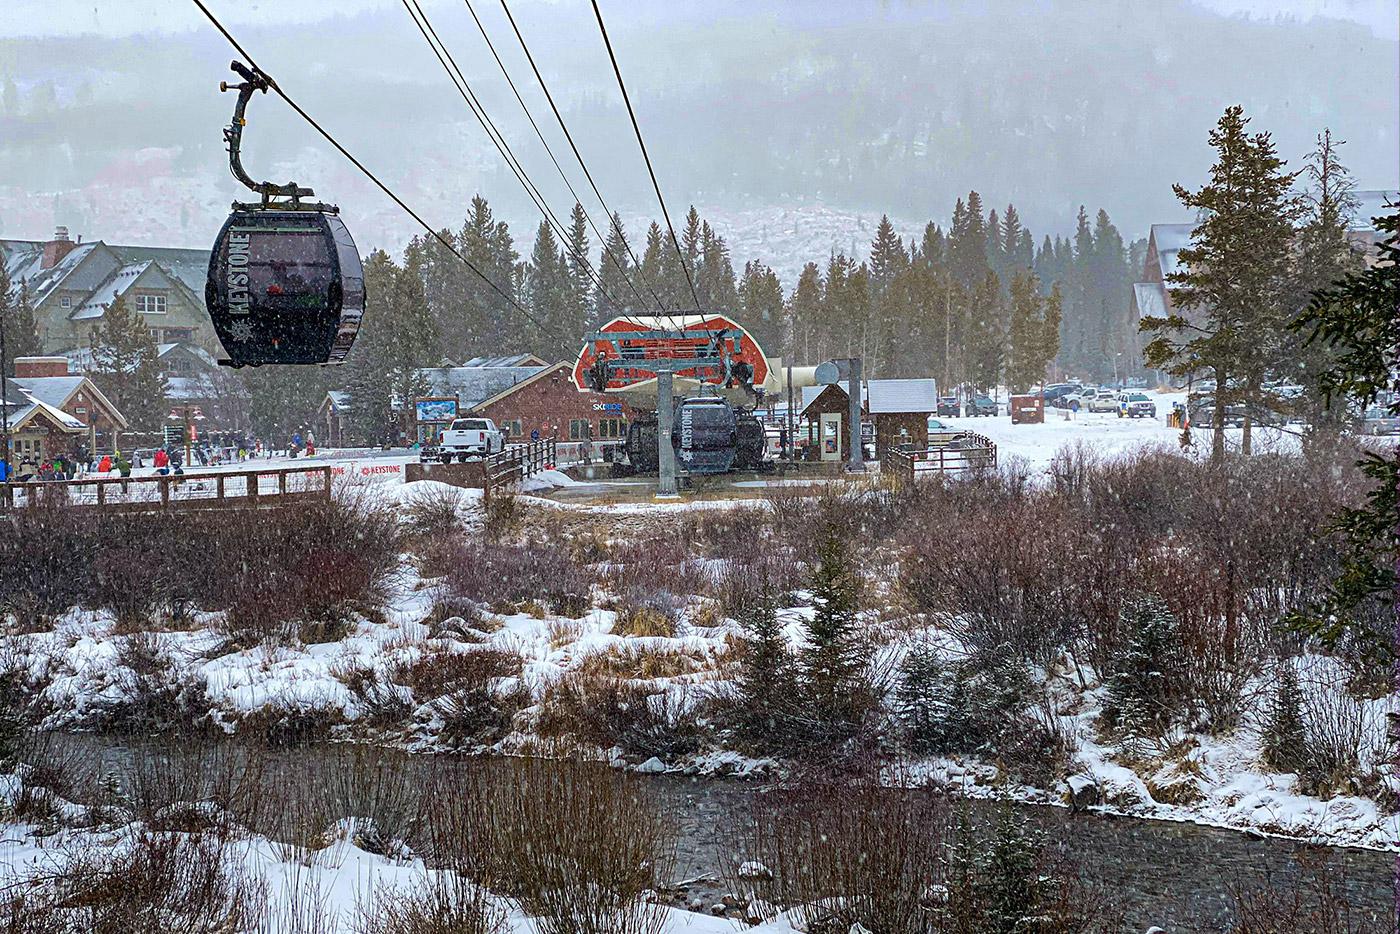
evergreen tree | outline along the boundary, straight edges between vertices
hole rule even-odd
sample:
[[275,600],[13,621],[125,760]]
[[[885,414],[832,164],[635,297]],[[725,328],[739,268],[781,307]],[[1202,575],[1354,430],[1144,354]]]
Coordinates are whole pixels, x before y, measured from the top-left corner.
[[1048,300],[1041,296],[1035,274],[1022,272],[1013,277],[1010,288],[1010,318],[1008,340],[1009,347],[1006,368],[1007,382],[1013,392],[1024,391],[1044,380],[1046,366],[1053,357],[1053,350],[1047,358],[1047,333],[1051,326],[1048,321]]
[[[1291,264],[1293,224],[1301,209],[1291,190],[1295,174],[1285,172],[1269,133],[1249,134],[1242,107],[1230,106],[1209,136],[1218,156],[1207,183],[1194,192],[1176,184],[1173,189],[1183,205],[1200,213],[1202,219],[1192,234],[1192,243],[1178,254],[1179,270],[1168,277],[1176,313],[1144,318],[1140,327],[1154,336],[1143,352],[1149,366],[1179,375],[1202,369],[1210,371],[1216,380],[1212,461],[1225,458],[1224,429],[1226,406],[1243,401],[1248,408],[1259,403],[1261,385],[1275,362],[1276,336],[1283,329],[1285,296]],[[1243,450],[1249,454],[1251,418],[1247,408]]]
[[1157,736],[1170,725],[1176,709],[1174,699],[1174,666],[1180,652],[1177,623],[1169,608],[1156,595],[1129,599],[1120,615],[1121,626],[1127,631],[1128,642],[1114,674],[1108,681],[1104,706],[1104,718],[1112,730],[1124,737]]
[[992,390],[998,385],[1005,350],[1006,332],[1004,324],[1000,284],[995,273],[988,269],[972,297],[967,353],[969,368],[968,377],[979,390]]
[[825,286],[816,262],[809,262],[804,266],[787,307],[787,353],[806,364],[819,359],[821,343],[817,333],[822,324],[822,303]]
[[1000,247],[1003,262],[998,271],[1003,282],[1009,283],[1016,272],[1030,270],[1034,261],[1034,250],[1029,231],[1022,226],[1018,213],[1013,204],[1008,204],[1002,218],[1001,226],[1002,232]]
[[779,353],[783,350],[782,329],[784,306],[782,287],[775,272],[760,262],[753,261],[745,264],[743,276],[738,287],[739,311],[743,322],[768,353]]
[[1086,350],[1086,365],[1095,378],[1103,380],[1113,373],[1119,376],[1119,358],[1129,346],[1131,325],[1130,320],[1132,274],[1126,263],[1126,254],[1121,236],[1105,211],[1100,209],[1096,216],[1093,234],[1093,248],[1087,271],[1091,333],[1089,346]]
[[[581,334],[587,329],[591,313],[591,294],[594,287],[592,267],[589,256],[590,245],[587,230],[588,218],[582,206],[576,202],[571,212],[568,241],[565,245],[567,276],[567,293],[561,323],[566,334]],[[623,302],[630,292],[625,292],[612,296],[618,302]],[[608,263],[604,256],[603,265]]]
[[4,317],[6,348],[5,371],[2,376],[13,376],[15,358],[38,355],[43,352],[26,280],[22,281],[17,290],[13,289],[4,267],[0,262],[0,316]]
[[739,673],[735,680],[735,697],[736,731],[741,741],[751,749],[770,751],[784,747],[793,737],[793,703],[796,693],[794,660],[775,610],[774,595],[766,587],[759,596],[743,608],[738,620],[747,635]]
[[1281,772],[1302,774],[1307,767],[1307,739],[1302,710],[1302,696],[1295,667],[1285,658],[1280,664],[1277,681],[1268,720],[1263,731],[1264,761],[1271,769]]
[[815,741],[820,745],[848,738],[858,727],[869,699],[865,682],[866,650],[857,631],[858,583],[850,568],[846,551],[834,532],[829,532],[817,547],[818,565],[813,575],[812,588],[815,612],[806,627],[807,643],[801,654],[801,684],[807,713],[813,725]]
[[[1294,274],[1288,304],[1301,314],[1312,294],[1365,267],[1361,253],[1353,248],[1348,238],[1357,207],[1351,175],[1339,159],[1338,148],[1345,142],[1333,140],[1329,129],[1317,137],[1317,145],[1302,172],[1308,181],[1303,218],[1298,231]],[[1324,427],[1335,427],[1347,417],[1344,406],[1329,406],[1321,388],[1321,377],[1333,361],[1331,351],[1323,342],[1311,342],[1292,328],[1281,335],[1284,344],[1278,355],[1292,367],[1291,377],[1305,388],[1305,394],[1299,402],[1310,434]],[[1287,400],[1269,400],[1277,406],[1287,405]]]
[[98,325],[90,334],[90,344],[93,363],[92,376],[94,381],[112,403],[127,419],[131,429],[146,432],[158,430],[164,423],[166,415],[166,380],[160,368],[156,345],[147,326],[137,313],[130,310],[123,295],[117,295],[106,307]]
[[665,244],[659,224],[652,222],[648,229],[639,271],[640,279],[656,292],[667,312],[674,312],[691,304],[688,294],[684,306],[680,303],[678,293],[669,277],[672,266],[670,248]]
[[988,217],[987,228],[986,256],[989,269],[1000,277],[1005,270],[1006,256],[1003,239],[1004,233],[1002,222],[996,210],[992,209]]
[[[651,298],[644,283],[632,275],[631,264],[625,233],[620,216],[614,213],[604,246],[599,273],[600,288],[594,289],[593,320],[595,324],[601,324],[612,316],[626,313],[635,314],[644,313]],[[615,308],[608,296],[624,304],[622,308]]]
[[[1400,318],[1394,311],[1400,304],[1400,212],[1374,219],[1381,240],[1375,261],[1314,295],[1309,308],[1290,326],[1326,347],[1333,357],[1320,380],[1327,399],[1345,400],[1363,410],[1388,397],[1387,410],[1400,416],[1400,379],[1393,366],[1400,343]],[[1389,669],[1399,651],[1389,624],[1395,617],[1398,590],[1396,528],[1400,528],[1400,452],[1367,452],[1359,467],[1372,484],[1364,504],[1342,510],[1334,527],[1342,535],[1341,570],[1331,583],[1322,606],[1294,618],[1293,625],[1332,644],[1346,641],[1374,660],[1378,669]]]
[[[692,265],[692,273],[695,277],[696,292],[703,311],[733,314],[739,309],[739,300],[735,277],[727,246],[706,221],[701,228],[701,255],[698,270]],[[680,307],[693,306],[694,300],[683,278],[679,286],[683,290]]]
[[960,677],[951,683],[957,687],[951,689],[948,675],[930,644],[920,641],[912,647],[901,665],[900,681],[895,698],[895,715],[904,735],[905,747],[914,755],[934,755],[955,751],[952,747],[966,714],[966,684]]
[[869,265],[869,317],[865,334],[862,339],[860,353],[865,358],[869,375],[877,376],[892,362],[896,337],[906,326],[905,294],[895,285],[909,267],[909,255],[886,215],[881,217],[872,246]]
[[[249,416],[254,437],[275,448],[287,446],[294,432],[306,430],[314,413],[331,387],[331,375],[335,368],[299,366],[253,367],[239,372],[249,396]],[[359,351],[358,347],[350,353],[352,361]]]
[[965,288],[974,288],[983,278],[989,267],[987,260],[987,243],[988,237],[986,221],[982,214],[982,203],[980,195],[975,191],[970,191],[965,207],[960,198],[955,208],[947,245],[948,263],[957,281]]
[[[364,260],[366,314],[354,347],[339,376],[341,387],[351,396],[346,427],[350,436],[364,443],[377,445],[392,441],[393,401],[390,391],[388,349],[390,331],[396,326],[392,297],[399,271],[391,257],[384,250],[377,250]],[[310,409],[304,408],[294,416],[299,420],[310,414]]]
[[541,221],[525,274],[525,303],[538,323],[529,325],[530,345],[537,352],[549,359],[562,360],[573,350],[571,336],[578,333],[577,328],[571,328],[571,310],[572,282],[567,257],[562,254],[549,224]]

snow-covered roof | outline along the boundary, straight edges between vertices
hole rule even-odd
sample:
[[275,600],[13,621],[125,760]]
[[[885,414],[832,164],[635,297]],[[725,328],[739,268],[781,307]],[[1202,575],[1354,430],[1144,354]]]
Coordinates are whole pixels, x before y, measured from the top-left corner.
[[1133,284],[1134,294],[1138,311],[1140,317],[1145,316],[1163,317],[1167,314],[1166,305],[1166,298],[1162,284],[1153,282],[1142,282]]
[[100,246],[100,241],[76,245],[61,259],[48,269],[43,269],[44,241],[0,241],[0,254],[3,258],[12,291],[17,292],[22,282],[27,282],[33,301],[37,304],[94,251]]
[[55,407],[62,407],[86,379],[81,375],[33,377],[13,377],[12,382],[19,385],[32,396]]
[[142,274],[153,265],[150,260],[121,266],[106,279],[70,316],[72,320],[88,320],[103,317],[108,306],[118,297],[125,294]]
[[1191,235],[1197,225],[1191,223],[1182,224],[1152,224],[1150,230],[1152,241],[1156,247],[1159,266],[1163,279],[1177,271],[1179,251],[1190,245]]
[[[491,357],[475,357],[463,362],[460,366],[467,367],[506,367],[529,366],[545,366],[548,362],[531,353],[525,352],[508,355]],[[458,364],[452,364],[455,368]]]
[[937,411],[937,394],[936,381],[932,379],[876,379],[867,381],[863,387],[866,407],[869,414],[932,413]]
[[418,371],[431,387],[428,395],[457,398],[462,409],[472,407],[538,372],[543,368],[536,366],[519,366],[501,367],[492,366],[488,367],[463,367],[427,369]]
[[28,422],[41,413],[61,429],[70,432],[85,430],[86,426],[82,421],[38,397],[24,386],[20,380],[12,378],[7,380],[4,394],[8,403],[7,417],[12,431],[21,429]]

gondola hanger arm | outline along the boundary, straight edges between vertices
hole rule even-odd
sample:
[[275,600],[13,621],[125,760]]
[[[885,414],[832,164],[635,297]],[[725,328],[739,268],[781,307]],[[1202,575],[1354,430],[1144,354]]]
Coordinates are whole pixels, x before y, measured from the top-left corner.
[[260,196],[260,202],[254,205],[235,203],[234,208],[259,209],[301,210],[337,213],[339,209],[332,205],[317,203],[303,203],[301,199],[314,196],[313,190],[291,182],[279,185],[268,181],[258,182],[251,177],[242,165],[241,150],[243,131],[247,123],[245,114],[248,103],[254,93],[259,92],[266,94],[268,90],[277,88],[275,81],[255,67],[249,67],[234,59],[229,66],[244,80],[236,84],[220,81],[220,92],[235,90],[238,94],[231,123],[223,130],[229,156],[231,174],[242,184]]

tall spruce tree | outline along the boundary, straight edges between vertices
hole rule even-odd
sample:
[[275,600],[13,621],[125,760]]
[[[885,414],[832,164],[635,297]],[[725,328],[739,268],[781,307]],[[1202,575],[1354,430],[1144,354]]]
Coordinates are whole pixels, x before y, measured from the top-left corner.
[[[594,287],[593,280],[594,274],[589,254],[590,244],[587,230],[588,218],[581,204],[576,202],[571,212],[568,233],[568,240],[564,247],[566,255],[567,279],[566,301],[561,321],[566,333],[581,335],[586,330],[591,314],[591,294]],[[623,301],[627,293],[613,296],[619,302]],[[602,261],[605,266],[607,261],[605,256]]]
[[787,306],[787,354],[807,364],[819,359],[822,342],[818,332],[822,325],[822,305],[825,286],[816,262],[808,262],[804,266]]
[[[1313,294],[1364,268],[1363,254],[1353,247],[1347,235],[1354,222],[1358,203],[1353,194],[1355,184],[1347,168],[1341,163],[1338,150],[1345,142],[1333,139],[1329,129],[1318,135],[1316,146],[1302,172],[1308,184],[1304,196],[1304,212],[1298,232],[1294,273],[1288,304],[1300,315]],[[1306,389],[1300,404],[1310,439],[1319,430],[1336,427],[1349,416],[1344,405],[1328,406],[1320,380],[1333,361],[1331,350],[1324,342],[1308,340],[1294,328],[1281,334],[1284,343],[1279,356],[1291,366],[1291,378]]]
[[29,294],[27,280],[22,280],[17,289],[13,289],[3,264],[0,264],[0,316],[4,317],[6,343],[5,376],[13,376],[15,358],[38,355],[43,351],[32,304]]
[[967,352],[970,380],[979,390],[990,391],[998,385],[1005,353],[1006,330],[1000,284],[995,273],[988,270],[972,295]]
[[781,353],[784,347],[782,330],[783,326],[784,303],[781,285],[775,272],[757,260],[745,264],[743,275],[738,288],[739,306],[742,321],[768,353]]
[[[1291,325],[1311,341],[1323,344],[1333,357],[1319,380],[1327,399],[1345,400],[1364,410],[1383,399],[1390,414],[1400,416],[1400,378],[1394,364],[1400,353],[1400,245],[1400,211],[1374,219],[1381,240],[1375,261],[1314,295],[1306,311]],[[1373,485],[1364,504],[1341,511],[1335,526],[1342,536],[1341,567],[1320,606],[1293,619],[1296,626],[1333,644],[1344,641],[1360,648],[1375,661],[1378,670],[1387,670],[1400,656],[1400,645],[1393,628],[1400,586],[1395,529],[1400,527],[1400,454],[1393,450],[1367,453],[1359,465]]]
[[812,577],[813,615],[806,627],[806,643],[800,657],[801,685],[807,709],[817,735],[812,738],[822,744],[847,738],[853,733],[865,711],[869,693],[865,684],[867,650],[857,630],[858,581],[850,566],[848,553],[834,530],[827,533],[817,547],[818,563]]
[[[614,213],[611,219],[608,235],[603,246],[602,260],[599,265],[599,288],[595,289],[593,300],[593,323],[600,324],[614,315],[644,313],[651,298],[647,287],[632,268],[625,232],[620,216]],[[608,296],[622,303],[623,308],[616,308]]]
[[1250,134],[1242,106],[1229,106],[1209,136],[1217,155],[1208,182],[1195,192],[1175,184],[1177,199],[1200,216],[1189,246],[1178,253],[1179,270],[1167,276],[1175,311],[1167,316],[1143,317],[1140,327],[1154,337],[1143,350],[1147,365],[1179,375],[1202,369],[1211,372],[1216,382],[1211,460],[1218,462],[1225,458],[1225,413],[1229,404],[1242,402],[1247,406],[1243,450],[1250,453],[1252,409],[1260,403],[1262,384],[1276,362],[1277,335],[1285,324],[1286,301],[1293,247],[1293,224],[1302,209],[1292,190],[1295,173],[1286,173],[1269,132]]
[[107,397],[127,419],[131,428],[145,432],[155,431],[164,424],[167,412],[165,392],[167,384],[159,363],[157,348],[149,329],[140,316],[129,308],[123,295],[117,295],[106,307],[98,325],[90,334],[90,344],[93,363],[92,378]]
[[[708,313],[713,311],[733,314],[740,306],[734,271],[727,244],[705,221],[701,228],[701,256],[698,269],[692,268],[697,294],[702,310]],[[678,284],[680,307],[693,307],[694,301],[683,276]]]

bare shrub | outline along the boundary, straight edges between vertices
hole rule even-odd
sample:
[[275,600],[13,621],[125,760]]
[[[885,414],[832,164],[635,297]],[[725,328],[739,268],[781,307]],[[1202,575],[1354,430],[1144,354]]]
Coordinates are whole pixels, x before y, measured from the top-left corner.
[[638,637],[676,637],[678,628],[678,606],[675,601],[654,595],[650,598],[634,602],[627,600],[617,608],[612,631],[615,635]]
[[389,676],[394,682],[408,687],[419,702],[439,697],[458,687],[484,688],[497,679],[520,676],[525,659],[518,652],[492,647],[470,648],[460,652],[440,647],[427,650],[393,666]]
[[943,847],[949,820],[943,801],[932,794],[858,783],[841,785],[811,784],[753,795],[750,811],[724,842],[726,853],[725,875],[730,888],[749,899],[789,911],[805,930],[846,931],[857,925],[878,932],[925,932],[935,893],[944,880]]
[[408,687],[419,702],[431,702],[433,712],[440,721],[439,740],[453,746],[491,744],[509,733],[514,716],[531,702],[529,688],[521,679],[524,658],[516,652],[493,648],[475,648],[464,652],[435,651],[427,653],[395,668],[393,675],[395,681]]
[[1389,934],[1394,931],[1394,917],[1387,921],[1353,906],[1346,893],[1345,870],[1335,865],[1335,856],[1323,850],[1307,850],[1300,848],[1293,853],[1298,878],[1269,883],[1255,888],[1230,886],[1236,921],[1231,930],[1234,934],[1276,934],[1280,932],[1313,932],[1317,934]]
[[505,910],[490,899],[483,889],[451,873],[439,873],[430,878],[425,878],[406,888],[385,885],[375,889],[367,903],[357,905],[356,934],[496,934],[507,930]]
[[513,491],[502,489],[493,492],[490,496],[484,497],[482,503],[482,529],[486,536],[494,541],[498,541],[517,529],[521,521],[522,513],[517,497]]
[[468,497],[464,490],[446,485],[435,485],[415,489],[400,503],[400,514],[404,523],[413,535],[430,540],[441,540],[451,535],[461,527],[461,516]]
[[189,736],[136,745],[120,773],[121,789],[135,816],[153,830],[196,833],[214,829],[227,834],[237,827],[253,828],[261,825],[266,758],[262,751],[244,744],[214,739],[197,740]]
[[161,732],[175,728],[192,728],[208,714],[207,683],[201,674],[179,666],[159,634],[146,632],[126,636],[118,647],[116,660],[121,697],[101,701],[90,715],[90,720],[102,728],[119,732]]
[[102,934],[124,934],[152,930],[152,920],[159,918],[160,929],[205,934],[256,927],[265,909],[265,893],[260,883],[224,851],[223,840],[215,836],[141,832],[124,843],[104,852],[91,847],[64,853],[55,872],[30,879],[23,896],[5,907],[8,912],[22,912],[27,927],[16,926],[10,930]]
[[256,709],[243,715],[236,724],[239,737],[273,748],[297,747],[327,740],[333,727],[344,721],[344,715],[340,708],[326,700],[308,700],[285,695],[273,698]]
[[528,601],[544,601],[557,613],[571,617],[583,615],[588,610],[592,579],[561,550],[532,548],[505,544],[487,546],[480,543],[462,543],[453,551],[444,584],[447,596],[471,600],[510,612]]
[[672,699],[672,693],[616,678],[590,676],[571,673],[549,688],[543,697],[538,726],[539,733],[546,738],[571,736],[582,742],[603,748],[620,747],[625,753],[642,758],[658,757],[664,760],[692,754],[703,746],[704,734],[695,712],[689,705]]
[[659,934],[665,923],[665,908],[647,898],[665,876],[674,848],[674,815],[638,780],[598,763],[531,758],[492,763],[483,768],[449,763],[430,780],[428,798],[436,803],[422,844],[435,861],[504,896],[534,916],[542,934]]

